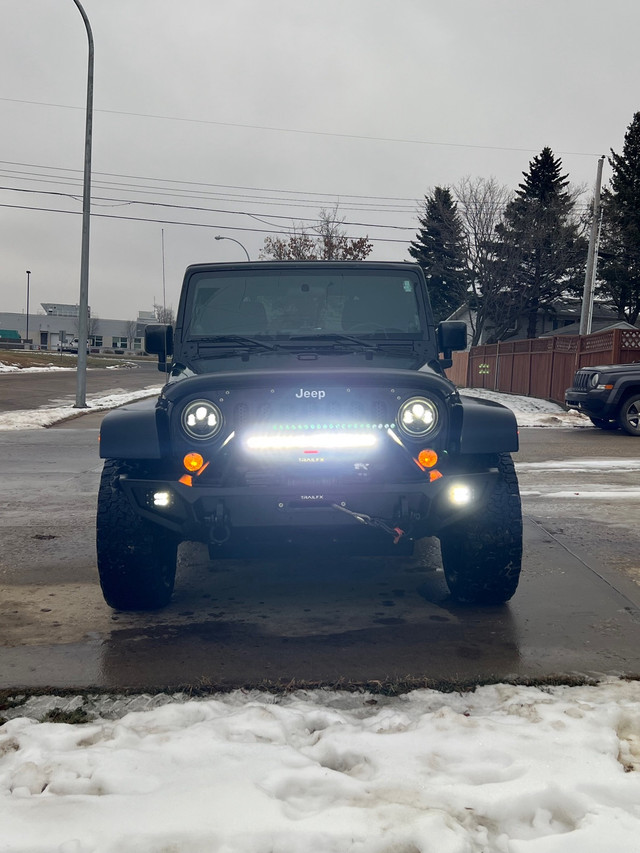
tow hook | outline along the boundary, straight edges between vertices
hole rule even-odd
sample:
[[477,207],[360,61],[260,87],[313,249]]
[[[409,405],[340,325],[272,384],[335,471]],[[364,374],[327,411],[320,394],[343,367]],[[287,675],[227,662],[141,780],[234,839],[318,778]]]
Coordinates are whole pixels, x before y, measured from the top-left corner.
[[223,501],[218,501],[214,515],[209,517],[210,525],[210,529],[209,538],[211,543],[219,545],[224,543],[229,540],[231,533],[228,518]]
[[399,527],[392,527],[382,520],[365,514],[352,511],[344,506],[337,504],[332,504],[331,507],[345,513],[364,525],[377,527],[393,537],[394,544],[398,544],[401,538],[408,534]]

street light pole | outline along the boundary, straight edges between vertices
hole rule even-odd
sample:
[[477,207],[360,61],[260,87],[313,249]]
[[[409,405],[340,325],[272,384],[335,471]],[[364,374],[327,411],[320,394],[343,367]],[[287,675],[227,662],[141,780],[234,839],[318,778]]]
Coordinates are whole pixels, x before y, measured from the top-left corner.
[[579,335],[586,335],[591,333],[592,323],[594,287],[597,262],[597,247],[600,223],[600,200],[603,165],[605,159],[604,155],[599,158],[598,165],[593,205],[593,209],[587,260],[579,331]]
[[29,337],[29,306],[30,284],[30,279],[31,271],[27,269],[26,274],[27,278],[26,297],[26,327],[25,342],[26,346],[30,348],[28,343]]
[[88,37],[88,62],[85,128],[85,143],[83,189],[82,232],[81,263],[78,332],[77,383],[75,408],[86,408],[86,381],[88,330],[88,286],[91,184],[92,123],[93,103],[94,47],[92,31],[88,18],[79,0],[73,0],[83,19]]
[[217,240],[229,240],[238,244],[244,251],[246,255],[248,261],[250,261],[250,257],[248,252],[244,245],[238,240],[234,238],[229,237],[220,235],[216,235],[214,239]]

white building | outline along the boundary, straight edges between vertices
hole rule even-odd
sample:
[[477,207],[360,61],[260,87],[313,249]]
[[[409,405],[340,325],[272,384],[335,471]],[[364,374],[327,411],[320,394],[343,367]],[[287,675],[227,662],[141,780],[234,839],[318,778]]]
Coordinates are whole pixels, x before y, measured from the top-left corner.
[[[41,310],[34,314],[30,312],[28,320],[28,337],[32,344],[32,349],[56,350],[59,344],[78,337],[78,305],[69,305],[61,303],[41,303]],[[102,351],[119,350],[130,352],[142,351],[144,344],[144,330],[146,325],[155,322],[155,314],[151,311],[140,311],[136,320],[131,321],[91,317],[89,310],[88,335],[90,348]],[[0,312],[0,329],[17,332],[24,342],[27,334],[27,318],[25,313]]]

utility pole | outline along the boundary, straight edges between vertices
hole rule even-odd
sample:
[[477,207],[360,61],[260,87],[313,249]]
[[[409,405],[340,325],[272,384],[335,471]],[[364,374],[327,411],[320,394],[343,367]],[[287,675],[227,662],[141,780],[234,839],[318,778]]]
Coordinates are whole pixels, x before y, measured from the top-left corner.
[[31,271],[27,269],[26,274],[27,278],[26,299],[26,326],[25,343],[25,347],[30,349],[29,342],[28,344],[29,336],[29,302],[30,280]]
[[[162,247],[162,276],[163,298],[163,308],[164,316],[166,319],[166,291],[165,268],[165,252],[164,233],[164,229],[161,229]],[[155,303],[155,297],[154,300]]]
[[88,326],[88,291],[91,182],[92,129],[93,107],[94,46],[93,35],[87,15],[79,0],[73,0],[83,18],[88,40],[88,61],[85,130],[85,145],[83,189],[82,232],[80,287],[78,331],[77,380],[75,408],[86,408],[86,385]]
[[579,334],[583,335],[590,334],[592,322],[593,304],[593,294],[595,282],[596,260],[596,250],[598,239],[600,220],[600,198],[603,166],[605,157],[601,155],[598,164],[594,200],[585,277]]

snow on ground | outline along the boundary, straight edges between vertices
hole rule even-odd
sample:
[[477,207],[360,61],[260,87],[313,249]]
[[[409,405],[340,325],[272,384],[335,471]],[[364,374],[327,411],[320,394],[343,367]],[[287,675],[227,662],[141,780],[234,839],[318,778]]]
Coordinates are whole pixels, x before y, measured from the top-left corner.
[[[52,363],[29,367],[22,367],[18,365],[7,364],[0,361],[0,373],[14,373],[18,372],[35,373],[58,371],[76,371],[75,365],[67,367]],[[124,369],[130,369],[136,366],[134,362],[123,361],[116,364],[109,365],[105,368],[96,368],[99,369],[117,370]],[[61,358],[72,357],[63,354]]]
[[22,410],[0,413],[0,430],[34,429],[48,426],[86,413],[109,410],[133,401],[149,397],[157,397],[160,391],[160,386],[146,388],[140,391],[123,392],[117,391],[102,396],[94,395],[87,396],[87,409],[76,409],[72,403],[55,407],[45,407],[33,410]]
[[116,714],[113,699],[95,697],[94,708],[103,713],[87,724],[74,726],[17,716],[0,727],[0,852],[22,853],[332,853],[638,853],[640,840],[640,683],[611,680],[598,686],[538,688],[499,684],[452,695],[421,689],[396,698],[319,690],[283,695],[237,692],[203,700],[176,701],[177,697],[147,697],[148,710],[132,710],[141,699],[123,699]]
[[464,389],[460,388],[459,393],[466,395],[498,402],[512,409],[516,415],[518,426],[524,427],[592,427],[591,421],[585,416],[574,410],[567,411],[559,404],[541,399],[502,393],[478,388]]
[[581,472],[588,470],[605,472],[616,471],[640,471],[640,458],[608,458],[574,458],[566,460],[553,460],[530,463],[518,463],[518,470],[523,471],[542,470],[572,472]]
[[8,365],[0,361],[0,373],[14,373],[19,371],[32,373],[35,372],[46,372],[63,370],[68,371],[75,370],[75,367],[62,367],[54,365],[44,365],[36,367],[30,367],[22,368],[16,365]]
[[[15,411],[0,413],[0,430],[36,429],[49,426],[86,413],[109,410],[133,401],[158,395],[162,386],[154,386],[138,391],[127,392],[116,390],[108,394],[98,395],[86,395],[87,409],[76,409],[72,402],[57,406],[48,406],[37,409]],[[0,362],[0,373],[64,371],[76,371],[75,367],[62,367],[55,365],[47,365],[29,368],[22,368]],[[130,369],[136,366],[133,362],[124,361],[103,369],[113,370]]]
[[[553,460],[528,463],[516,463],[516,470],[519,476],[531,474],[545,474],[545,472],[563,473],[571,475],[587,473],[598,476],[631,473],[640,471],[640,458],[608,458],[574,458],[566,460]],[[611,500],[618,501],[640,500],[640,486],[620,487],[619,483],[615,484],[604,482],[590,483],[579,480],[579,486],[575,486],[575,477],[568,477],[572,487],[550,492],[547,487],[542,491],[532,489],[520,488],[521,497],[543,497],[547,499]]]

